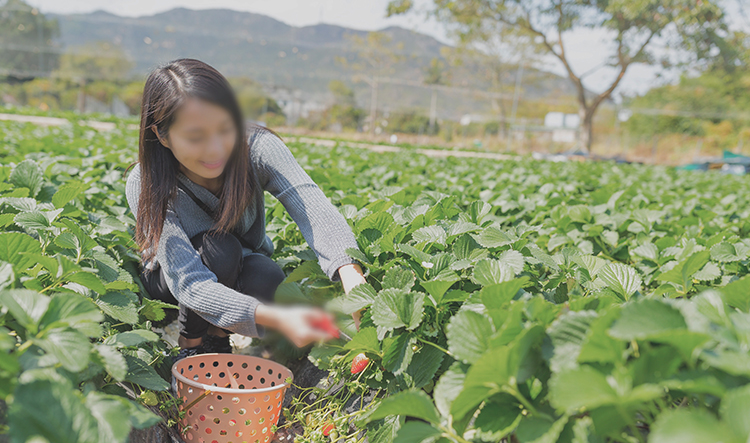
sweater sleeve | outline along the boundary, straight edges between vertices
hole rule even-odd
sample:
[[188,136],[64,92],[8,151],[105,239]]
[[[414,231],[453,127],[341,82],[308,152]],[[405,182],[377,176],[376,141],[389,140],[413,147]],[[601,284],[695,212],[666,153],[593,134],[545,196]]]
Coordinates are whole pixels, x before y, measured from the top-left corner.
[[[156,253],[156,259],[163,271],[166,284],[177,300],[215,326],[243,335],[253,337],[264,337],[265,328],[255,323],[255,310],[261,302],[256,298],[236,291],[223,284],[219,283],[216,276],[203,262],[180,223],[180,219],[170,204],[166,216]],[[140,190],[140,175],[137,165],[127,179],[126,194],[132,213],[137,216],[138,198]]]
[[338,268],[344,265],[358,262],[346,253],[347,248],[359,249],[353,233],[345,218],[328,199],[320,188],[298,163],[285,143],[268,131],[262,131],[250,149],[250,155],[263,187],[281,202],[298,226],[303,236],[316,255],[322,270],[333,282],[340,281]]

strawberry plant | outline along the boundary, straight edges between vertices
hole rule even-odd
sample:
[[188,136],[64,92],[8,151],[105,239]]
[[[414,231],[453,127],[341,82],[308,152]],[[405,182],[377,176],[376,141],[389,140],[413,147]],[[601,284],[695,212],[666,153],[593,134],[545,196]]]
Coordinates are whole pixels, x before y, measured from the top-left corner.
[[[350,223],[359,248],[346,251],[361,263],[367,281],[346,294],[325,276],[293,220],[279,202],[266,195],[266,225],[276,248],[274,258],[288,274],[276,294],[277,302],[316,303],[340,314],[339,325],[353,340],[335,340],[313,347],[307,358],[330,375],[326,386],[306,389],[283,411],[287,421],[305,427],[299,442],[582,442],[747,442],[746,412],[750,407],[750,237],[750,181],[747,177],[677,170],[665,167],[606,163],[552,163],[523,158],[507,161],[372,152],[343,145],[324,147],[287,141],[296,158]],[[137,133],[122,126],[106,134],[75,124],[46,128],[3,121],[0,125],[4,146],[0,178],[0,393],[9,405],[8,430],[13,443],[41,437],[50,441],[124,441],[131,427],[148,427],[158,420],[144,405],[168,408],[182,401],[168,395],[169,370],[165,357],[173,351],[151,328],[171,306],[147,299],[136,276],[138,256],[132,238],[133,217],[125,204],[123,170],[133,159]],[[362,312],[358,331],[349,314]]]
[[[328,307],[345,315],[364,310],[358,333],[344,320],[353,341],[328,343],[313,350],[309,359],[355,389],[361,384],[382,394],[382,400],[350,417],[355,425],[366,430],[370,441],[572,441],[583,438],[610,441],[703,441],[717,429],[723,441],[744,441],[749,434],[732,408],[748,400],[749,341],[745,332],[750,304],[748,270],[747,179],[633,165],[585,164],[555,164],[526,160],[492,163],[468,159],[455,160],[350,151],[341,145],[328,152],[306,145],[298,156],[316,166],[314,171],[350,222],[358,240],[359,250],[348,250],[364,267],[368,282],[328,302]],[[353,360],[363,353],[371,357],[373,370],[351,377]],[[295,281],[319,278],[317,269],[300,270]],[[302,295],[308,288],[298,285]]]
[[173,306],[143,298],[135,274],[136,256],[129,226],[133,223],[123,196],[124,184],[119,170],[128,157],[112,150],[114,146],[132,138],[120,132],[106,135],[72,124],[68,127],[46,128],[4,122],[0,127],[5,147],[3,164],[0,168],[0,311],[0,396],[8,405],[7,423],[11,441],[126,442],[130,428],[148,428],[162,419],[146,408],[174,400],[168,392],[166,359],[170,348],[151,328],[151,323],[165,318],[164,308]]

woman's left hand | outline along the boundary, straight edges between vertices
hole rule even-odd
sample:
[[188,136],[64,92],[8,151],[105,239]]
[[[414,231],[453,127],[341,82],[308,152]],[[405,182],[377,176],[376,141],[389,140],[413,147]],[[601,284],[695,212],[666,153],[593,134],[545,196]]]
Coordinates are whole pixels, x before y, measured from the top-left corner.
[[[367,283],[359,264],[349,263],[338,268],[339,275],[343,286],[344,292],[348,295],[351,290],[356,286],[362,283]],[[352,314],[355,323],[355,327],[359,330],[361,311],[357,311]]]

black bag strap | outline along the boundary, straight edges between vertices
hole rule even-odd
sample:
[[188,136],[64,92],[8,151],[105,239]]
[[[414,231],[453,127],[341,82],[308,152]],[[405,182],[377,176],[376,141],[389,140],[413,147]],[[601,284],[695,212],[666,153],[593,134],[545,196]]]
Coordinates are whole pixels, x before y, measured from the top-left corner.
[[[193,201],[211,218],[215,220],[215,213],[206,203],[201,200],[186,186],[178,179],[177,186],[188,194]],[[243,246],[254,251],[255,250],[240,234],[233,230],[232,232],[238,239]]]
[[213,219],[215,218],[215,213],[206,203],[201,200],[186,186],[178,179],[178,187],[188,194],[195,203],[208,215]]

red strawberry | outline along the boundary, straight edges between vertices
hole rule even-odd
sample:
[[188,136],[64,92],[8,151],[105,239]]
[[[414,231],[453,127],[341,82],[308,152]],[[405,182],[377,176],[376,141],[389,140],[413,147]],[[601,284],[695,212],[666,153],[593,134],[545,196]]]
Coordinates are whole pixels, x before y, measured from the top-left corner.
[[323,426],[322,431],[323,429],[323,435],[325,436],[329,436],[329,433],[333,430],[335,429],[335,425],[331,422],[326,422]]
[[369,360],[367,356],[363,353],[359,353],[359,354],[355,356],[352,362],[351,369],[351,374],[356,374],[362,371],[368,366]]

